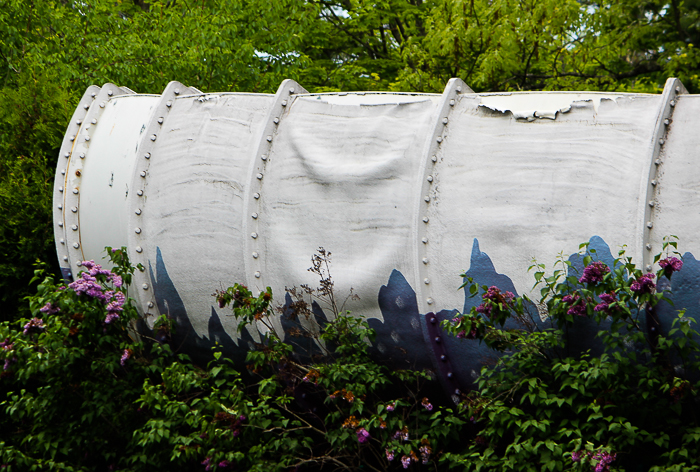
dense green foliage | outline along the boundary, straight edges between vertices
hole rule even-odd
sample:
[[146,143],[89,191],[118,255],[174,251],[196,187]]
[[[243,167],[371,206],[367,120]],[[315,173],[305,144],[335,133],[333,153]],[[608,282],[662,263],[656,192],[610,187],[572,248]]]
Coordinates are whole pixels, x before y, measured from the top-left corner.
[[[342,311],[330,322],[304,333],[316,341],[314,352],[297,352],[274,330],[270,288],[256,295],[239,283],[214,295],[222,307],[229,306],[243,329],[252,322],[266,327],[267,335],[247,356],[247,365],[236,365],[216,350],[209,365],[200,368],[169,345],[174,323],[162,316],[152,330],[135,330],[140,318],[127,297],[132,271],[123,249],[108,252],[115,267],[111,273],[88,260],[80,277],[68,287],[37,271],[38,291],[29,301],[33,318],[0,325],[0,359],[4,364],[0,382],[0,463],[9,471],[40,470],[255,470],[477,470],[626,471],[700,470],[700,428],[696,412],[700,389],[697,333],[681,312],[667,338],[644,329],[649,314],[665,295],[656,291],[653,274],[642,274],[624,254],[609,268],[586,252],[582,275],[567,260],[548,277],[541,266],[535,266],[550,324],[534,323],[529,301],[492,287],[465,284],[483,303],[443,324],[443,328],[467,342],[483,342],[503,353],[498,365],[483,369],[477,386],[450,408],[425,395],[436,387],[429,372],[391,370],[368,357],[368,344],[375,336],[365,321]],[[295,317],[310,316],[309,302],[320,299],[337,308],[327,267],[330,254],[315,255],[312,269],[321,276],[320,288],[296,292]],[[573,353],[565,335],[584,322],[597,328],[592,350]],[[683,262],[668,253],[657,276],[670,278]],[[520,320],[523,328],[504,328],[510,319]]]

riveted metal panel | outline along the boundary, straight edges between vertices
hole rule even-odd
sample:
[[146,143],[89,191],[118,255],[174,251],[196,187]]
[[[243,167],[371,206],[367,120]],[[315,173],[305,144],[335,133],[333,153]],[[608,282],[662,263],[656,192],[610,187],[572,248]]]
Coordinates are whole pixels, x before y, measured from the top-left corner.
[[[252,161],[252,150],[256,148],[259,136],[273,99],[273,95],[228,93],[224,94],[189,94],[181,91],[180,95],[173,95],[177,87],[171,86],[165,93],[161,103],[166,111],[153,113],[153,121],[158,127],[150,127],[138,155],[142,165],[135,170],[130,198],[131,202],[129,233],[129,252],[144,268],[134,285],[139,294],[139,308],[145,313],[151,313],[150,323],[157,314],[186,315],[195,333],[201,337],[217,336],[208,329],[212,312],[219,309],[212,294],[216,290],[246,281],[244,220],[247,216],[244,203]],[[226,333],[233,340],[238,339],[235,320],[221,312],[219,317]],[[157,123],[162,115],[163,123]]]
[[256,239],[260,255],[265,254],[261,270],[265,282],[281,300],[286,286],[304,284],[317,285],[318,279],[306,270],[311,264],[311,257],[321,245],[332,254],[331,273],[338,299],[344,299],[352,287],[360,298],[345,306],[355,314],[382,320],[382,314],[377,308],[377,289],[387,283],[394,270],[403,274],[410,283],[416,278],[415,239],[413,220],[423,149],[440,96],[385,96],[382,104],[368,98],[365,105],[358,96],[309,96],[297,96],[281,123],[269,154],[260,201],[259,233]]
[[[509,276],[519,294],[528,293],[534,280],[527,270],[534,259],[551,265],[561,251],[568,255],[578,250],[578,244],[600,235],[616,255],[619,245],[628,244],[628,255],[642,260],[642,235],[639,230],[640,212],[640,182],[647,182],[650,148],[661,97],[653,95],[624,95],[614,96],[591,93],[578,96],[565,108],[558,101],[562,96],[554,96],[558,112],[537,115],[536,110],[494,110],[488,103],[489,96],[461,95],[450,117],[450,132],[443,143],[441,161],[434,176],[433,199],[427,215],[430,219],[428,258],[438,269],[432,275],[439,304],[433,310],[466,306],[465,293],[457,290],[461,281],[456,275],[469,269],[482,253],[490,255],[488,271]],[[549,93],[527,93],[531,102],[537,103],[539,97],[544,109],[550,110]]]
[[[64,211],[64,220],[66,235],[66,244],[68,248],[68,261],[73,272],[79,268],[82,261],[95,258],[99,260],[102,256],[101,251],[95,253],[89,251],[86,255],[81,238],[81,194],[85,161],[88,157],[93,133],[97,124],[101,117],[106,105],[112,97],[128,93],[114,84],[108,83],[103,85],[95,97],[93,102],[83,120],[78,131],[70,158],[66,169]],[[86,224],[90,225],[92,223],[89,219]]]
[[66,232],[65,211],[65,201],[67,181],[67,173],[70,160],[80,129],[91,106],[100,90],[100,87],[94,85],[87,88],[78,105],[67,127],[60,150],[54,182],[52,214],[56,249],[62,274],[65,280],[71,280],[74,271],[70,264],[69,252]]

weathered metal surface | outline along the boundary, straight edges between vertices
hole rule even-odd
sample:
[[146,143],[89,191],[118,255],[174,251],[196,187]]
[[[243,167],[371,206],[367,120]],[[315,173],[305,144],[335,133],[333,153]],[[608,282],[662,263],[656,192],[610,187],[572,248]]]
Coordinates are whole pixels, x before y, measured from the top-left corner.
[[[458,79],[452,79],[443,94],[357,93],[309,94],[298,84],[286,80],[276,94],[206,94],[172,82],[162,96],[118,95],[98,98],[87,114],[101,115],[96,126],[78,134],[72,121],[59,159],[55,196],[57,250],[64,269],[75,269],[77,259],[100,259],[103,246],[127,244],[132,261],[142,264],[132,292],[149,323],[162,313],[178,319],[182,341],[193,349],[205,349],[216,341],[234,354],[260,338],[257,330],[236,333],[236,322],[217,306],[211,293],[240,281],[256,290],[271,286],[280,304],[284,302],[285,287],[318,282],[307,270],[313,252],[321,245],[333,253],[332,273],[339,298],[353,290],[360,297],[346,306],[356,315],[368,317],[378,334],[374,355],[408,366],[433,369],[451,394],[468,386],[490,354],[473,341],[459,341],[440,335],[439,322],[476,303],[458,289],[463,271],[481,283],[524,294],[532,289],[532,277],[526,272],[533,259],[550,264],[560,252],[574,254],[581,242],[590,240],[600,259],[609,262],[622,244],[636,261],[650,266],[665,234],[679,235],[687,264],[674,279],[674,298],[700,320],[700,265],[691,254],[700,251],[699,187],[695,160],[700,139],[694,129],[700,98],[687,94],[678,80],[669,80],[662,95],[556,92],[476,94]],[[61,172],[71,146],[86,150],[85,161],[71,154],[65,177]],[[667,326],[674,309],[660,309],[661,326]],[[334,316],[316,309],[319,319]]]

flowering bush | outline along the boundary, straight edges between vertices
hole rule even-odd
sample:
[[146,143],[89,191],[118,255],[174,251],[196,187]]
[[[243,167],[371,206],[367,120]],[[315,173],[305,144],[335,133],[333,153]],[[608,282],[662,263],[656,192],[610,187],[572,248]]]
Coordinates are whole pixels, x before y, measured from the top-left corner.
[[527,298],[494,302],[488,293],[496,293],[496,287],[482,287],[484,304],[490,304],[509,313],[495,320],[483,315],[489,311],[474,309],[471,314],[457,316],[443,326],[458,337],[474,326],[478,326],[475,338],[507,352],[494,368],[484,368],[476,389],[461,403],[478,428],[477,435],[463,452],[446,454],[444,460],[470,470],[571,470],[603,472],[618,470],[700,470],[700,427],[695,412],[700,390],[697,333],[681,311],[668,334],[656,331],[655,308],[668,294],[657,291],[656,278],[669,278],[682,267],[682,260],[668,253],[676,248],[675,241],[665,241],[666,257],[656,259],[661,268],[657,274],[641,272],[622,251],[610,267],[595,259],[595,252],[584,246],[584,270],[579,275],[571,263],[561,258],[551,276],[546,276],[542,265],[533,265],[542,297],[538,310],[547,314],[547,322],[531,324],[529,329],[503,329],[505,318],[535,318],[539,313],[527,313],[536,304]]

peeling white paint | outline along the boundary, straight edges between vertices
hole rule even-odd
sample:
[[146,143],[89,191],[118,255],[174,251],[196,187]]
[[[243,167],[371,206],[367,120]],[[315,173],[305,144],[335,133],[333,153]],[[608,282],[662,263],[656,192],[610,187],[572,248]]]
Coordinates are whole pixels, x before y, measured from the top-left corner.
[[615,101],[625,94],[587,93],[545,92],[518,92],[514,93],[480,94],[480,106],[504,113],[510,112],[514,118],[533,122],[536,118],[555,120],[557,113],[566,113],[579,104],[590,102],[597,113],[602,100],[611,100]]

